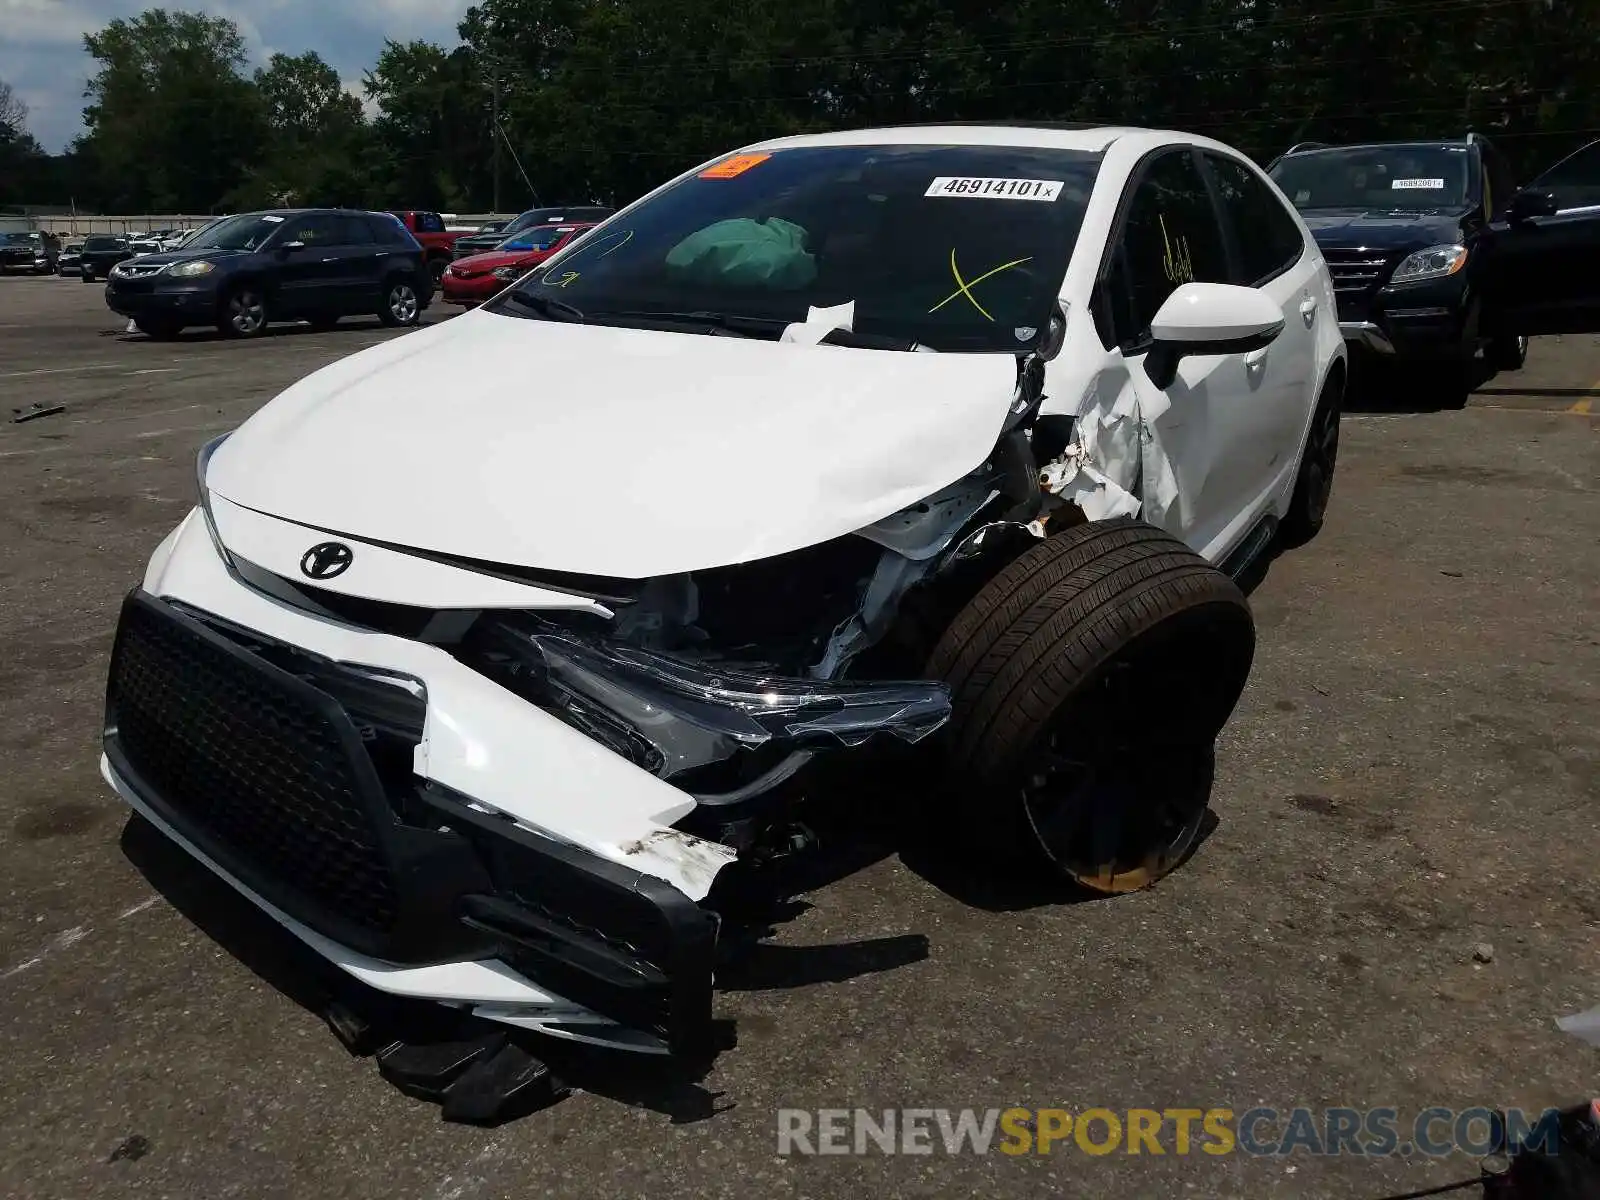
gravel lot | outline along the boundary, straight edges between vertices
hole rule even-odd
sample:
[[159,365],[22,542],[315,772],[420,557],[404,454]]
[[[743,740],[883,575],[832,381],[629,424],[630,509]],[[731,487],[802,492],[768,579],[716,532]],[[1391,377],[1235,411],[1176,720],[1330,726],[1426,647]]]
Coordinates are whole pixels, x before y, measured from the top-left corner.
[[290,328],[248,345],[194,332],[175,345],[124,335],[98,289],[69,280],[0,278],[0,416],[35,401],[67,406],[62,414],[0,428],[0,1039],[0,1193],[21,1197],[388,1197],[1006,1195],[1376,1196],[1470,1174],[1467,1160],[1106,1155],[778,1158],[779,1107],[1388,1105],[1399,1107],[1569,1104],[1600,1089],[1600,1053],[1558,1033],[1552,1018],[1600,1002],[1600,504],[1600,338],[1537,340],[1526,371],[1490,381],[1465,412],[1407,412],[1395,389],[1349,418],[1330,524],[1318,541],[1273,561],[1253,596],[1261,642],[1252,682],[1222,744],[1213,833],[1185,868],[1150,892],[1078,905],[965,878],[907,822],[876,821],[856,870],[838,871],[717,999],[738,1041],[702,1074],[580,1064],[580,1092],[554,1108],[492,1130],[448,1125],[346,1052],[298,998],[294,958],[252,911],[165,858],[97,777],[104,662],[118,604],[155,544],[192,503],[194,450],[302,375],[390,335],[371,320],[325,333]]

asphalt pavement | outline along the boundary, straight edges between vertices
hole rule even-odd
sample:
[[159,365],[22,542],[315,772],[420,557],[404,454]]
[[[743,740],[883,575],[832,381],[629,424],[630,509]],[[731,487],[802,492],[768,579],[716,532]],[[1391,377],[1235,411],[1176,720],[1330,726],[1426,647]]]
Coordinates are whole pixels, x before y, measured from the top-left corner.
[[[1600,338],[1537,339],[1525,370],[1487,381],[1463,412],[1416,409],[1404,384],[1376,382],[1348,414],[1329,524],[1318,540],[1273,560],[1252,595],[1261,640],[1251,683],[1220,746],[1214,829],[1190,862],[1151,891],[1087,903],[967,871],[913,797],[884,798],[887,821],[864,812],[862,837],[716,998],[737,1044],[693,1071],[600,1060],[572,1064],[573,1097],[492,1130],[442,1123],[437,1106],[402,1095],[332,1037],[271,926],[167,853],[104,786],[96,772],[104,669],[118,605],[156,543],[193,503],[195,450],[306,373],[394,334],[365,319],[323,333],[292,327],[247,344],[196,332],[173,344],[126,334],[94,288],[67,279],[0,278],[0,1020],[0,1194],[21,1197],[401,1197],[440,1200],[549,1196],[1379,1196],[1471,1174],[1471,1158],[1231,1155],[1086,1153],[1067,1141],[1052,1154],[779,1156],[780,1108],[1155,1108],[1522,1106],[1574,1103],[1600,1091],[1600,1052],[1557,1031],[1553,1018],[1600,1003],[1600,369]],[[64,411],[19,424],[6,421],[35,402]]]

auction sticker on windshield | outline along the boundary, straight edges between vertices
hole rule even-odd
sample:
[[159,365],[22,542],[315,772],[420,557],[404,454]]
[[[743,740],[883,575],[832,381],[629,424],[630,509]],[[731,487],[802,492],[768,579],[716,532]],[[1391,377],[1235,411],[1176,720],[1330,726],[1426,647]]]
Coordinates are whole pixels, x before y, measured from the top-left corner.
[[1403,179],[1398,178],[1391,181],[1391,189],[1396,190],[1442,190],[1445,186],[1445,180],[1441,178],[1425,178]]
[[1065,182],[1057,180],[966,177],[939,177],[932,180],[924,195],[928,197],[963,197],[1041,201],[1055,201],[1061,193]]

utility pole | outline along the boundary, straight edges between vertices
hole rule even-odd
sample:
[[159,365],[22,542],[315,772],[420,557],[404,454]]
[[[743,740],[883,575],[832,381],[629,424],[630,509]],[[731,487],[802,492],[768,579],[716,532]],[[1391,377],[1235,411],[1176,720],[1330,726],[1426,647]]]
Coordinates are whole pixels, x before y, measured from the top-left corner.
[[497,214],[501,211],[500,136],[499,103],[499,73],[498,62],[494,62],[491,67],[492,83],[492,123],[493,163],[493,192],[492,213]]

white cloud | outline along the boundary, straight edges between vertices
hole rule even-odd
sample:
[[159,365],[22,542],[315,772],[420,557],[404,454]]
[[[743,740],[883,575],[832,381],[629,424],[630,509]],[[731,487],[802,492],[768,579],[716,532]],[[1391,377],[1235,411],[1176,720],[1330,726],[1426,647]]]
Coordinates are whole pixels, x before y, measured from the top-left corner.
[[[314,49],[337,70],[349,89],[361,99],[361,74],[373,64],[386,38],[401,41],[423,38],[447,45],[456,43],[456,27],[471,0],[365,0],[360,4],[322,0],[176,0],[167,6],[227,17],[237,22],[254,66],[275,50],[293,54]],[[118,17],[129,17],[156,4],[156,0],[0,0],[0,78],[10,82],[30,108],[29,129],[48,150],[59,151],[81,131],[82,92],[94,65],[82,48],[82,37]]]

